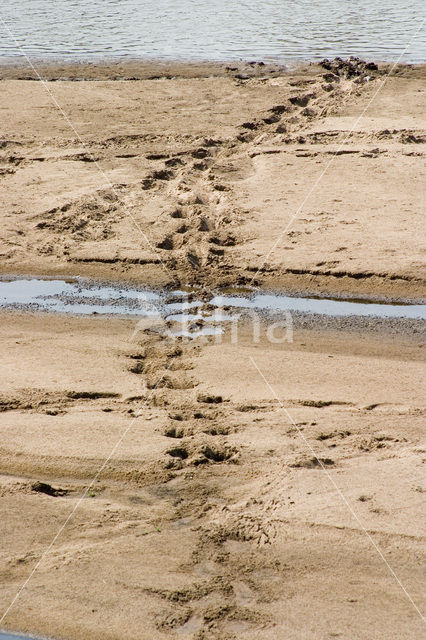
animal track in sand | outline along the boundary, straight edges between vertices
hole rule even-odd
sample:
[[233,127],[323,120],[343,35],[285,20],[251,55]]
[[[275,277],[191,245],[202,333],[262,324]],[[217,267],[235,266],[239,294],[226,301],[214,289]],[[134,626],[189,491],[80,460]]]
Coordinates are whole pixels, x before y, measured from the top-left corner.
[[[289,138],[302,128],[307,119],[314,120],[324,115],[325,105],[337,106],[351,88],[352,81],[339,80],[340,94],[335,96],[321,89],[320,82],[313,79],[309,82],[294,82],[286,101],[275,105],[242,124],[234,137],[224,141],[204,139],[194,148],[166,158],[159,154],[151,154],[150,158],[164,161],[163,167],[150,172],[145,178],[142,185],[144,189],[160,189],[167,185],[167,193],[176,196],[176,206],[169,215],[171,224],[173,219],[185,219],[183,224],[164,230],[164,217],[154,222],[154,229],[161,226],[162,236],[154,242],[160,251],[168,252],[164,256],[168,268],[188,277],[193,281],[213,282],[229,270],[227,253],[230,247],[237,246],[241,241],[234,228],[246,217],[245,213],[236,209],[233,205],[232,183],[243,180],[254,174],[255,168],[252,158],[259,153],[258,144],[270,140],[273,146],[282,132]],[[270,152],[282,151],[273,147]],[[232,225],[232,233],[226,230]],[[305,92],[308,84],[311,91]]]
[[168,235],[164,239],[157,243],[157,248],[169,251],[173,250],[175,248],[175,244],[172,236]]

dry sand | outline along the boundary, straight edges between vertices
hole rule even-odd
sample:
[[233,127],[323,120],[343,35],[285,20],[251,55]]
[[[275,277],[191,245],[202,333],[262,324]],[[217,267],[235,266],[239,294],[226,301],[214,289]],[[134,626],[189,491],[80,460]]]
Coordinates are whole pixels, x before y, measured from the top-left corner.
[[[209,286],[240,282],[319,291],[339,291],[407,296],[423,295],[425,272],[422,260],[423,182],[422,177],[426,140],[423,112],[425,88],[423,67],[403,69],[378,92],[386,76],[378,73],[326,81],[323,68],[310,67],[295,73],[242,80],[223,70],[222,76],[131,81],[48,82],[3,80],[0,98],[2,125],[0,194],[4,204],[0,213],[1,269],[4,273],[83,273],[112,278],[134,278],[144,283],[199,282]],[[54,101],[64,109],[62,115]]]
[[[1,318],[0,419],[1,580],[0,611],[5,611],[26,579],[32,576],[1,624],[5,628],[49,635],[60,640],[248,639],[378,639],[423,637],[422,562],[424,557],[423,500],[424,351],[420,334],[408,328],[395,334],[373,320],[369,329],[295,328],[293,343],[253,342],[250,326],[241,324],[238,341],[172,342],[150,332],[134,334],[135,320],[3,313]],[[274,69],[255,70],[251,79],[247,68],[231,71],[214,67],[214,72],[130,70],[134,81],[49,82],[48,88],[76,128],[72,132],[40,82],[2,79],[1,241],[2,273],[79,274],[147,284],[204,284],[207,288],[246,283],[312,291],[422,299],[425,293],[421,243],[422,179],[426,140],[422,110],[425,88],[423,68],[399,68],[370,104],[384,77],[381,73],[326,79],[315,66],[285,74]],[[299,216],[281,239],[281,233],[297,211]],[[324,175],[307,201],[306,195],[324,170]],[[50,69],[51,78],[65,75],[63,70]],[[149,74],[174,76],[148,80]]]

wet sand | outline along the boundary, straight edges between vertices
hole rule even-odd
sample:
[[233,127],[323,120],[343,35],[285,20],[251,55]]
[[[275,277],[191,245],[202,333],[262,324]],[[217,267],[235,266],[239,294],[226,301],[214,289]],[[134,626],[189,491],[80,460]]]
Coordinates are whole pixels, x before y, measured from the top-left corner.
[[[291,343],[272,344],[266,337],[266,324],[255,343],[249,325],[242,322],[237,340],[170,341],[150,330],[135,332],[135,319],[1,313],[0,414],[2,575],[1,611],[5,611],[34,567],[36,571],[3,621],[3,628],[49,635],[60,640],[203,639],[421,638],[423,532],[421,523],[423,497],[424,351],[420,322],[300,319]],[[421,244],[422,193],[421,174],[426,141],[421,109],[425,87],[422,68],[405,69],[386,83],[352,133],[351,129],[384,78],[378,73],[324,79],[327,69],[311,68],[244,80],[225,70],[216,76],[127,81],[53,82],[48,85],[86,143],[83,148],[38,82],[8,79],[2,81],[3,136],[0,185],[2,273],[97,276],[102,279],[156,285],[203,284],[207,289],[248,284],[299,291],[423,299],[425,294]],[[265,256],[322,171],[328,169],[294,223],[263,264]],[[75,507],[75,512],[45,556],[50,544]]]

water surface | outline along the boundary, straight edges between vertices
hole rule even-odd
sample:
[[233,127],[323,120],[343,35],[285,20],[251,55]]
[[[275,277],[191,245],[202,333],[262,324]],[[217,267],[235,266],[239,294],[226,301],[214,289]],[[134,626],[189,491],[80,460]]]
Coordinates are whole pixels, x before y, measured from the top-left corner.
[[426,304],[417,304],[380,302],[294,296],[290,296],[280,293],[256,293],[252,291],[237,294],[215,295],[206,295],[196,290],[156,291],[117,284],[104,284],[84,278],[62,279],[20,278],[12,279],[0,279],[0,309],[16,309],[85,315],[94,314],[139,316],[173,323],[188,324],[202,320],[206,331],[208,326],[231,321],[236,313],[253,310],[265,313],[290,312],[338,317],[361,316],[368,317],[426,319]]
[[264,311],[284,311],[340,317],[351,316],[390,318],[426,319],[426,305],[416,304],[381,303],[372,301],[344,300],[327,298],[299,297],[287,296],[280,294],[258,294],[250,297],[234,296],[222,296],[213,298],[210,303],[224,307],[232,307],[240,309],[250,309]]
[[[426,61],[426,45],[424,32],[417,33],[425,14],[425,0],[394,1],[348,0],[264,0],[260,3],[239,0],[80,0],[2,0],[0,14],[27,55],[34,58],[96,61],[105,58],[133,58],[171,60],[260,60],[286,62],[318,59],[324,57],[356,55],[381,60],[396,60],[414,36],[419,33],[401,60],[407,62]],[[14,57],[20,54],[12,37],[3,27],[0,20],[0,57]]]
[[39,638],[37,638],[33,636],[17,634],[13,634],[5,633],[0,632],[0,640],[40,640],[40,636]]

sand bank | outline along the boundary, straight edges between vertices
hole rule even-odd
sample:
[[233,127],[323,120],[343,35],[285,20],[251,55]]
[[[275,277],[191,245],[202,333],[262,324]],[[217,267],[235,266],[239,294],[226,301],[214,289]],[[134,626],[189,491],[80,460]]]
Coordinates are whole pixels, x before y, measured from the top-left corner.
[[[254,343],[250,325],[242,325],[238,340],[175,342],[149,331],[135,331],[134,319],[2,313],[0,331],[3,347],[0,369],[1,517],[1,611],[5,611],[28,576],[37,568],[2,624],[9,629],[50,635],[61,640],[253,639],[421,638],[423,532],[421,528],[424,396],[420,387],[425,360],[417,324],[373,321],[341,323],[307,322],[295,327],[293,342],[271,343],[264,330]],[[153,285],[203,285],[209,289],[238,284],[302,291],[421,299],[425,294],[420,227],[422,219],[422,170],[426,148],[423,67],[405,68],[379,90],[385,76],[378,70],[310,67],[291,72],[243,74],[242,70],[188,73],[118,82],[92,67],[91,82],[56,81],[45,86],[2,70],[1,93],[0,232],[2,273],[81,275]]]
[[1,81],[2,124],[0,192],[4,205],[1,212],[1,269],[3,273],[78,274],[114,279],[133,279],[144,284],[202,283],[210,287],[248,283],[297,291],[380,294],[397,297],[425,295],[421,236],[423,192],[422,177],[426,139],[422,107],[425,89],[423,67],[402,68],[400,75],[386,79],[382,71],[363,70],[347,78],[346,69],[325,70],[314,66],[277,75],[239,79],[234,71],[206,77],[176,77],[156,80],[71,82]]
[[[2,609],[6,607],[39,559],[41,564],[7,617],[7,628],[48,634],[58,638],[144,638],[284,638],[303,633],[308,638],[329,637],[362,638],[372,626],[378,639],[393,635],[420,638],[423,624],[363,529],[367,530],[418,606],[422,600],[420,557],[424,541],[421,529],[422,453],[421,445],[424,401],[418,382],[424,366],[419,339],[330,331],[296,330],[293,343],[274,345],[263,338],[254,345],[248,327],[241,331],[238,346],[229,341],[179,344],[142,334],[132,340],[134,321],[120,319],[3,314],[1,329],[3,347],[0,426],[2,463]],[[42,554],[120,439],[117,447],[46,557]],[[258,366],[271,387],[258,375]]]

